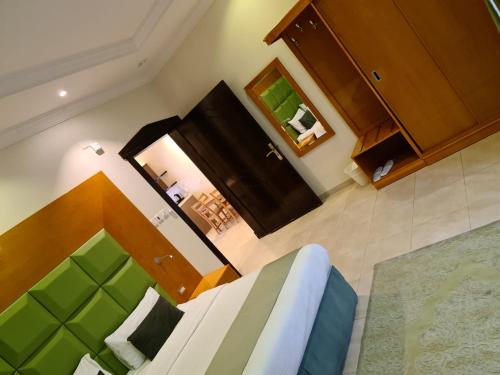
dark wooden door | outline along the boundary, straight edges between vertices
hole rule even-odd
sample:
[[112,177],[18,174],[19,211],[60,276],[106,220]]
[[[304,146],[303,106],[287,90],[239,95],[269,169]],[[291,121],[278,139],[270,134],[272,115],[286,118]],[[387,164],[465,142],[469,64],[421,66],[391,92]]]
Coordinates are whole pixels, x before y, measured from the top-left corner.
[[266,134],[225,83],[221,82],[191,111],[171,135],[172,137],[239,212],[259,237],[272,232],[319,206],[322,202],[279,151],[273,152],[274,145]]
[[316,4],[331,27],[380,94],[422,150],[426,151],[460,134],[477,123],[468,109],[440,70],[402,14],[392,0],[318,0]]

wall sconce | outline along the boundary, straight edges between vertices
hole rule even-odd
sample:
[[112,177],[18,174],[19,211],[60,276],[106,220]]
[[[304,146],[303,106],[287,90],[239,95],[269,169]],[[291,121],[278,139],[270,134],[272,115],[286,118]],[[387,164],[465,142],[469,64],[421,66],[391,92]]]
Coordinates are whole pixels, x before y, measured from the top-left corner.
[[159,257],[155,257],[153,260],[155,264],[159,265],[163,262],[161,261],[166,258],[173,259],[173,255],[168,254],[168,255],[161,256]]
[[95,142],[94,142],[82,148],[85,149],[89,149],[89,148],[93,150],[96,154],[100,156],[104,154],[104,151],[102,147],[99,143]]

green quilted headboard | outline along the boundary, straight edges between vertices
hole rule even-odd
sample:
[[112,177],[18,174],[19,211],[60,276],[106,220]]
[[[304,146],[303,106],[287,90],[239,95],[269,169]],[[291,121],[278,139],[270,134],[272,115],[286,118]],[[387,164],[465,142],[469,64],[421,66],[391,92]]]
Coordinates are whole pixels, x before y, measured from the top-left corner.
[[261,99],[271,111],[276,119],[280,122],[292,139],[296,142],[299,134],[294,128],[287,124],[287,121],[293,118],[302,102],[301,98],[297,94],[290,85],[288,81],[283,77],[278,78],[271,86],[260,95]]
[[156,283],[121,247],[105,230],[101,230],[79,249],[33,287],[0,315],[0,375],[72,375],[82,356],[89,353],[104,367],[114,374],[126,374],[128,370],[119,362],[105,345],[104,339],[122,323],[144,295],[148,287],[153,287],[172,303],[176,303]]

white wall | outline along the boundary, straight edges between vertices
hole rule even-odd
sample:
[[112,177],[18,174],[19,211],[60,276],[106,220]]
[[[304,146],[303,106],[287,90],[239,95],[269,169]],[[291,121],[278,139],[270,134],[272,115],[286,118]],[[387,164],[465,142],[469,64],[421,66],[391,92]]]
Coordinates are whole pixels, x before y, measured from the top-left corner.
[[208,194],[215,188],[212,184],[168,134],[156,142],[135,158],[141,165],[148,164],[157,175],[166,170],[167,174],[161,179],[169,186],[176,181],[186,189],[188,193],[204,193]]
[[[352,132],[296,58],[281,40],[268,47],[262,40],[296,2],[295,0],[215,0],[214,4],[156,79],[155,83],[165,94],[169,101],[176,98],[176,105],[180,111],[179,115],[183,116],[195,105],[222,79],[227,83],[272,139],[280,148],[295,167],[309,183],[316,193],[320,194],[348,180],[342,171],[349,161],[356,139]],[[302,158],[296,156],[244,92],[245,85],[276,57],[279,57],[282,62],[336,132],[334,137]]]
[[[129,164],[116,154],[140,127],[148,123],[176,114],[183,115],[197,103],[221,80],[225,80],[248,109],[318,194],[330,189],[347,180],[342,171],[347,163],[356,138],[282,40],[269,47],[261,40],[294,4],[297,0],[216,0],[206,15],[157,78],[153,85],[148,85],[0,151],[0,233],[2,233],[100,170],[112,180],[148,218],[167,205]],[[278,56],[337,133],[335,137],[302,158],[297,158],[246,95],[243,87],[274,58]],[[201,273],[206,273],[221,265],[216,258],[182,220],[170,218],[159,229]],[[101,157],[81,148],[92,141],[99,141],[107,152]],[[158,96],[157,88],[163,91]]]
[[[117,154],[127,141],[145,124],[170,116],[177,113],[176,108],[168,108],[150,84],[135,91],[67,121],[46,131],[0,151],[0,233],[4,232],[99,171],[103,171],[132,202],[149,218],[167,205],[163,200],[130,165]],[[220,266],[220,262],[181,219],[168,218],[159,229],[180,252],[203,274],[207,273]],[[103,147],[106,153],[101,156],[82,148],[92,141],[98,141]]]

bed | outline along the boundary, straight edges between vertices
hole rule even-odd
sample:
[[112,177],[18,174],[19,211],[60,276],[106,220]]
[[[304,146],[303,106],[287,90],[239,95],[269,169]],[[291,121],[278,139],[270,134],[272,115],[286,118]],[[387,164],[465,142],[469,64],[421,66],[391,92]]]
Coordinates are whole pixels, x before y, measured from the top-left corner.
[[239,279],[206,292],[190,302],[177,306],[184,311],[184,315],[156,357],[133,375],[222,374],[293,374],[314,375],[341,374],[351,336],[357,298],[353,290],[336,269],[330,266],[327,253],[320,245],[308,245],[291,253],[263,268]]
[[[24,374],[45,375],[72,375],[81,359],[89,354],[103,369],[114,375],[162,375],[233,374],[262,375],[267,374],[334,375],[341,374],[349,345],[357,300],[356,294],[335,268],[331,266],[325,249],[318,245],[307,245],[234,282],[209,290],[193,300],[176,307],[183,311],[169,336],[161,342],[152,361],[145,363],[134,371],[129,371],[118,359],[106,340],[130,319],[151,291],[169,300],[168,295],[144,269],[105,230],[101,230],[5,310],[0,313],[0,375]],[[175,302],[171,299],[166,304],[176,311]],[[126,334],[125,343],[132,338]]]

